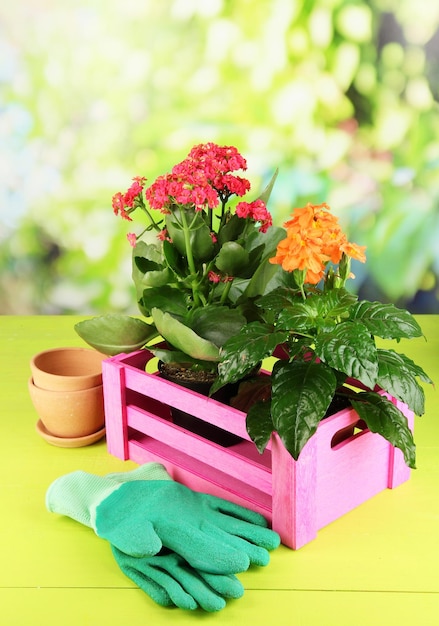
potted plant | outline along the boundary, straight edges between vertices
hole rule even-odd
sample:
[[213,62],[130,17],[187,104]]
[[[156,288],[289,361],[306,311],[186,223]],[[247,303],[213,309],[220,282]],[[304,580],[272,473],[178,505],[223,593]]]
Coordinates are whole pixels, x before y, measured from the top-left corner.
[[246,404],[242,399],[239,407],[247,412],[247,431],[261,453],[265,449],[273,431],[277,432],[287,451],[296,460],[323,420],[343,406],[351,405],[370,431],[378,433],[403,452],[406,465],[415,468],[415,444],[405,414],[384,392],[408,406],[417,415],[424,414],[424,393],[420,382],[433,383],[423,369],[403,354],[391,348],[377,346],[375,338],[398,341],[422,336],[422,330],[411,314],[390,304],[360,300],[344,287],[351,276],[351,259],[365,262],[364,248],[348,241],[330,207],[326,203],[296,209],[285,225],[286,237],[280,241],[270,263],[280,266],[284,275],[284,285],[257,299],[255,303],[263,320],[250,321],[224,343],[220,351],[219,375],[213,387],[213,391],[225,384],[241,379],[256,363],[274,354],[282,357],[274,363],[271,375],[246,384],[242,394],[251,400]]
[[232,202],[232,198],[241,198],[250,191],[250,181],[236,173],[246,170],[248,163],[235,147],[208,143],[195,146],[184,160],[173,167],[170,173],[160,176],[147,188],[145,177],[134,177],[132,186],[124,193],[117,192],[113,198],[114,213],[131,222],[139,214],[145,220],[140,234],[128,233],[128,239],[133,248],[132,257],[133,276],[140,311],[149,321],[119,314],[102,316],[80,322],[74,328],[84,340],[101,352],[111,355],[140,349],[157,336],[162,337],[167,344],[150,348],[160,360],[163,374],[183,384],[192,385],[193,380],[205,386],[202,392],[207,394],[216,376],[221,346],[247,323],[259,318],[259,308],[254,306],[254,299],[276,285],[277,269],[268,262],[285,231],[272,226],[272,219],[266,207],[276,174],[259,197],[251,201]]
[[[190,487],[233,500],[265,515],[286,545],[296,549],[313,539],[319,529],[384,489],[393,488],[407,480],[416,461],[412,429],[414,414],[424,413],[422,382],[432,383],[423,369],[392,348],[378,347],[374,337],[397,341],[423,335],[414,317],[392,305],[360,300],[346,289],[352,259],[365,261],[364,248],[349,242],[326,203],[296,209],[284,228],[274,228],[265,206],[273,181],[256,201],[229,206],[230,196],[245,193],[249,185],[232,173],[246,164],[236,150],[208,144],[195,147],[184,161],[144,191],[144,179],[136,179],[126,194],[116,194],[112,202],[116,213],[129,220],[135,211],[144,213],[150,222],[145,232],[129,236],[133,249],[133,273],[140,309],[151,318],[148,322],[126,316],[105,316],[80,323],[75,330],[99,351],[115,355],[103,362],[107,447],[111,455],[141,463],[156,461],[163,463],[174,477]],[[211,372],[214,378],[208,398],[162,378],[148,368],[154,354],[167,363],[182,365],[189,371]],[[235,435],[240,440],[229,448],[214,442],[201,431],[176,425],[172,412],[174,408],[191,413],[198,420]],[[239,383],[239,392],[229,406],[214,397],[225,385]],[[273,366],[242,382],[262,360],[275,356]],[[163,336],[167,346],[150,345],[152,337]],[[154,230],[160,238],[145,240]]]

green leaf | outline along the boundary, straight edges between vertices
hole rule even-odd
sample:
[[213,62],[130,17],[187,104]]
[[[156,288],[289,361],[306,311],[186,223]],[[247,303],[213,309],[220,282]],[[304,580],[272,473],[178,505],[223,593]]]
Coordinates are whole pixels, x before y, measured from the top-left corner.
[[414,376],[419,377],[422,382],[429,384],[434,384],[432,380],[426,373],[421,366],[415,363],[408,357],[404,353],[399,353],[400,358],[404,361],[404,364],[407,370]]
[[315,344],[315,351],[318,357],[327,364],[351,377],[356,378],[368,387],[373,389],[377,381],[378,369],[377,350],[374,342],[366,328],[360,323],[348,321],[340,323],[331,331],[318,334]]
[[304,337],[291,335],[288,339],[287,349],[288,357],[291,362],[294,358],[303,357],[304,354],[311,355],[313,351],[312,346],[314,342],[308,338],[310,337]]
[[[349,310],[352,305],[358,298],[343,289],[336,289],[326,292],[317,292],[309,295],[304,302],[301,297],[297,292],[288,298],[282,298],[282,290],[278,295],[279,300],[278,304],[279,314],[278,323],[283,328],[289,328],[292,330],[311,331],[315,329],[328,331],[336,325],[341,319],[349,317]],[[286,301],[290,299],[290,304]],[[276,304],[275,300],[271,303]]]
[[282,270],[280,266],[269,263],[268,260],[263,260],[258,265],[250,278],[246,281],[245,288],[241,291],[248,298],[255,298],[263,295],[277,286],[277,278]]
[[136,243],[136,244],[132,252],[132,256],[135,264],[142,270],[143,267],[158,268],[163,266],[163,261],[161,249],[161,245],[154,243],[147,243],[141,240]]
[[149,311],[156,308],[180,317],[184,317],[187,313],[187,307],[184,293],[178,289],[169,285],[165,285],[160,288],[152,288],[144,290],[142,300],[143,306]]
[[142,296],[144,289],[148,287],[160,287],[167,284],[172,277],[170,270],[164,263],[161,251],[155,244],[147,244],[143,241],[139,241],[133,250],[132,257],[132,278],[136,288],[137,299],[139,300]]
[[246,318],[236,309],[231,309],[225,306],[219,306],[211,305],[196,309],[186,317],[185,323],[198,333],[198,335],[220,347],[222,347],[226,341],[236,334],[238,334],[246,322]]
[[156,271],[160,271],[163,269],[163,265],[157,263],[146,258],[141,257],[137,255],[134,259],[135,264],[141,273],[143,274]]
[[247,432],[255,444],[259,452],[262,454],[266,447],[270,439],[272,433],[274,429],[273,422],[271,418],[271,403],[267,401],[268,402],[258,402],[251,407],[250,408],[247,414],[246,423]]
[[168,266],[177,277],[183,278],[187,276],[188,272],[188,268],[186,259],[180,254],[174,245],[170,242],[165,240],[163,243],[163,251],[164,257]]
[[151,339],[158,336],[155,326],[150,325],[139,319],[121,314],[113,314],[109,315],[101,316],[79,322],[73,327],[78,335],[87,343],[98,351],[111,356],[121,353],[129,353],[141,348]]
[[279,313],[277,321],[278,328],[295,332],[306,331],[310,331],[316,327],[318,316],[318,312],[315,304],[311,301],[307,301],[303,302],[297,302],[293,304],[286,304],[284,308]]
[[239,244],[233,241],[228,241],[223,244],[215,260],[216,267],[221,271],[232,276],[238,275],[249,264],[249,256],[247,251]]
[[210,361],[219,361],[219,349],[213,343],[202,338],[190,328],[185,325],[167,313],[157,308],[153,308],[151,312],[154,322],[160,335],[174,347],[195,359]]
[[153,346],[148,346],[148,349],[160,360],[165,363],[174,363],[184,364],[188,366],[191,366],[200,362],[185,353],[180,351],[174,350],[169,350],[162,348],[157,348]]
[[331,369],[323,363],[297,361],[285,362],[278,361],[273,368],[272,379],[272,402],[271,411],[274,428],[278,433],[289,453],[297,460],[303,447],[315,432],[319,423],[324,416],[334,395],[337,383],[336,377]]
[[271,355],[274,350],[279,343],[283,343],[287,337],[287,333],[283,332],[274,332],[272,326],[258,322],[252,322],[241,329],[240,333],[230,338],[223,346],[221,350],[221,361],[218,366],[219,377],[214,385],[217,389],[229,382],[234,382],[239,380],[262,360]]
[[285,238],[286,232],[284,228],[272,226],[264,233],[260,232],[255,226],[250,232],[246,233],[245,239],[242,244],[249,253],[251,253],[257,250],[260,259],[267,260],[275,254],[278,243]]
[[391,304],[385,304],[377,302],[360,301],[351,309],[351,319],[361,321],[371,334],[386,339],[396,339],[421,337],[423,333],[418,323],[408,311],[400,309]]
[[221,246],[225,243],[229,241],[233,241],[237,240],[244,230],[246,224],[246,220],[237,216],[238,215],[234,214],[228,220],[220,229],[218,233],[218,242]]
[[399,448],[403,453],[406,464],[411,468],[415,470],[415,446],[412,433],[408,425],[407,419],[397,407],[388,399],[373,392],[363,392],[357,395],[362,401],[351,400],[352,405],[360,417],[372,432],[380,434],[394,446]]
[[268,202],[273,188],[279,172],[278,168],[277,167],[272,177],[267,185],[262,192],[258,197],[258,199],[262,200],[266,205]]
[[358,298],[356,295],[349,292],[343,288],[335,289],[335,288],[328,291],[312,295],[311,297],[316,300],[319,315],[325,318],[340,318],[348,317],[350,307],[357,302]]
[[266,233],[261,233],[256,230],[252,231],[246,238],[243,244],[244,248],[249,252],[250,260],[250,264],[247,269],[249,280],[245,292],[247,297],[254,298],[265,294],[277,287],[282,277],[285,273],[279,265],[270,263],[269,259],[274,256],[278,244],[285,236],[285,230],[278,227],[270,227]]
[[406,404],[417,415],[423,415],[425,410],[424,405],[425,396],[424,391],[416,379],[412,369],[405,361],[400,354],[392,350],[383,350],[379,349],[377,352],[379,366],[377,383],[383,389]]
[[272,312],[277,315],[283,311],[286,307],[290,307],[297,303],[297,292],[286,287],[279,287],[263,296],[256,301],[256,305],[261,308]]

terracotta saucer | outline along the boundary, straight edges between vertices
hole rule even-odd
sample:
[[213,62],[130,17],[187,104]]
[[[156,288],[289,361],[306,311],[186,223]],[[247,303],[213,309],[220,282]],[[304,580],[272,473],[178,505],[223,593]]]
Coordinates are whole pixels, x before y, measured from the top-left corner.
[[70,448],[76,448],[90,445],[98,441],[104,436],[106,431],[105,426],[96,432],[86,436],[75,438],[58,437],[52,434],[48,431],[40,420],[37,421],[36,428],[37,433],[49,443],[57,447]]

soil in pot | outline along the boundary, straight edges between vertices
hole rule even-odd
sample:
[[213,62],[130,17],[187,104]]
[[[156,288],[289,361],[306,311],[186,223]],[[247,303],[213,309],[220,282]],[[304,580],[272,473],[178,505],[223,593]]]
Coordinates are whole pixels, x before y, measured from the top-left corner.
[[[207,439],[224,447],[230,447],[243,441],[241,438],[218,427],[202,420],[190,414],[175,408],[171,407],[171,413],[174,424],[178,425]],[[167,380],[203,395],[208,396],[211,387],[216,377],[215,373],[198,370],[196,371],[176,366],[172,364],[164,363],[160,361],[158,367],[161,376]],[[228,405],[230,404],[230,400],[236,393],[237,385],[227,385],[210,396],[214,399]]]

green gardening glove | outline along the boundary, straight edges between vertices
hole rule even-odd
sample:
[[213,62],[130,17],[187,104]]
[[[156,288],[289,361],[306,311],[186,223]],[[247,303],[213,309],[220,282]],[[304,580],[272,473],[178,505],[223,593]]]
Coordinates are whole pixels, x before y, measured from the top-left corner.
[[244,588],[238,579],[233,575],[210,574],[193,569],[183,558],[174,553],[162,554],[147,558],[137,558],[125,554],[113,546],[111,546],[114,557],[122,572],[158,604],[165,607],[177,607],[188,610],[193,610],[199,607],[210,612],[219,611],[226,606],[225,598],[241,598],[244,592]]
[[[226,606],[225,598],[239,599],[244,593],[244,589],[241,583],[233,574],[228,575],[212,574],[193,569],[182,557],[174,553],[164,550],[157,556],[145,558],[130,557],[111,545],[114,558],[121,571],[158,604],[165,607],[177,607],[188,610],[193,610],[199,607],[210,612],[219,611]],[[147,479],[151,469],[151,463],[130,472],[126,472],[107,474],[106,477],[120,482]]]
[[222,499],[193,491],[171,479],[162,465],[151,463],[130,472],[138,478],[147,476],[148,480],[128,480],[121,483],[117,475],[101,477],[79,471],[59,478],[49,487],[46,497],[46,504],[49,511],[64,514],[94,529],[97,535],[107,540],[125,554],[137,557],[154,556],[164,546],[182,557],[193,567],[201,571],[219,574],[231,574],[246,570],[250,564],[265,565],[269,562],[268,550],[276,548],[280,542],[279,536],[267,527],[266,521],[261,515]]

